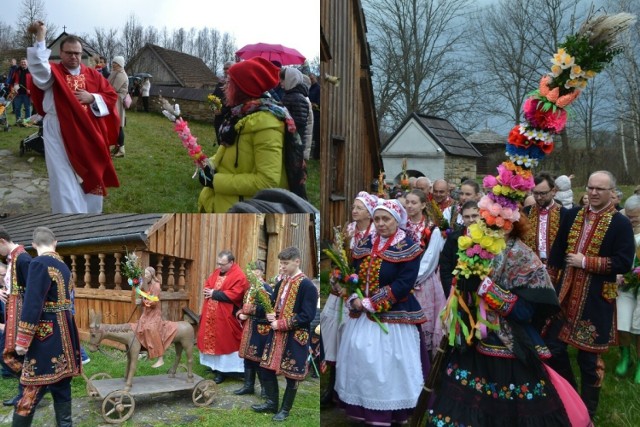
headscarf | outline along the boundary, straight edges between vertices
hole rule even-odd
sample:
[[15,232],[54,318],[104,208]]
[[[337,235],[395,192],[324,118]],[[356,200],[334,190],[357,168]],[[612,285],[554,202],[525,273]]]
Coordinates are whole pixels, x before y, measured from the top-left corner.
[[373,213],[378,203],[378,197],[365,191],[360,191],[357,195],[355,199],[361,201],[367,209],[371,217],[373,217]]
[[384,210],[391,214],[398,223],[398,227],[406,223],[408,217],[405,209],[399,201],[395,199],[378,199],[377,205],[374,210]]

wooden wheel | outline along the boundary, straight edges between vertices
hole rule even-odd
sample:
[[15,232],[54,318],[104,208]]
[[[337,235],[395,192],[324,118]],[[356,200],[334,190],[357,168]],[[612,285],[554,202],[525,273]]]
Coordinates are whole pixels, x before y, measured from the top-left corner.
[[122,390],[117,390],[110,393],[104,398],[102,406],[102,416],[107,423],[114,424],[122,423],[127,420],[132,416],[135,409],[135,402],[132,396],[129,392]]
[[195,406],[201,407],[210,405],[216,397],[216,389],[217,385],[214,381],[210,380],[202,380],[197,383],[193,390],[192,397],[193,402]]
[[93,380],[94,381],[105,379],[109,379],[113,378],[107,373],[99,373],[93,374],[90,378],[86,378],[83,372],[83,376],[86,381],[86,389],[88,397],[99,397],[99,393],[93,384]]

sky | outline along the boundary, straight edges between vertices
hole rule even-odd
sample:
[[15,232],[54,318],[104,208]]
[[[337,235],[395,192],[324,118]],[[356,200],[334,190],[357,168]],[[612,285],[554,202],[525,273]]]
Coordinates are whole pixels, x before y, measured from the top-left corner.
[[[136,16],[138,23],[144,27],[153,26],[160,30],[166,26],[168,30],[183,28],[188,31],[192,27],[199,29],[206,27],[215,28],[222,32],[227,32],[234,37],[238,48],[257,42],[276,43],[297,49],[309,60],[319,55],[320,38],[320,0],[174,0],[101,0],[97,1],[65,0],[44,0],[48,22],[57,25],[60,33],[65,25],[67,33],[82,35],[94,35],[94,28],[99,27],[106,29],[123,27],[132,13]],[[12,25],[17,22],[22,1],[14,0],[11,7],[3,7],[0,16],[0,21]]]

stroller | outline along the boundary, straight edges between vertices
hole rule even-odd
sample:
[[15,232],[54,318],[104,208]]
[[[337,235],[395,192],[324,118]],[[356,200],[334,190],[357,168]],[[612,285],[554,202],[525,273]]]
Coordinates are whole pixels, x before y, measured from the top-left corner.
[[45,151],[44,149],[43,130],[43,122],[42,117],[38,115],[36,120],[31,121],[33,124],[38,127],[38,131],[28,136],[20,141],[20,156],[24,155],[27,152],[34,151],[40,154],[44,155]]

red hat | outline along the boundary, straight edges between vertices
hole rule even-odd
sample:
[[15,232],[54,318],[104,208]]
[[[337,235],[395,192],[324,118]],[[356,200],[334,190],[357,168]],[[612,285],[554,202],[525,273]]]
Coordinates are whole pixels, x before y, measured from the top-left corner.
[[229,78],[246,94],[252,97],[258,97],[263,93],[275,87],[279,81],[279,69],[268,60],[261,57],[254,57],[235,64],[229,68],[228,73]]

